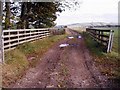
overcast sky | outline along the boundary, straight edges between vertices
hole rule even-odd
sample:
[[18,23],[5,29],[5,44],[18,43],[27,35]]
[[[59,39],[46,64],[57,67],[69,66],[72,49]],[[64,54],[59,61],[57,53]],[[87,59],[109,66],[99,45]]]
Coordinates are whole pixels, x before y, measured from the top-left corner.
[[58,24],[56,25],[65,25],[75,23],[91,22],[110,22],[117,23],[118,19],[118,3],[120,0],[82,0],[82,2],[79,8],[76,9],[78,10],[68,10],[68,9],[65,11],[61,13],[60,14],[55,22]]

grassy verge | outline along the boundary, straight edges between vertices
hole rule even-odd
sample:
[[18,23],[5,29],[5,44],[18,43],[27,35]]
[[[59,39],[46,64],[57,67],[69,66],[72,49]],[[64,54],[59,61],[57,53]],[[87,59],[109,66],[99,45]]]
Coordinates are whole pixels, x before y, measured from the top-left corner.
[[118,55],[118,49],[117,51],[118,47],[117,46],[118,42],[115,40],[119,37],[115,36],[117,35],[115,34],[113,45],[113,49],[111,53],[107,53],[103,52],[103,51],[98,43],[95,42],[97,41],[95,41],[85,32],[84,31],[83,35],[85,39],[85,42],[87,46],[90,51],[92,56],[93,56],[93,59],[96,63],[96,65],[100,70],[102,74],[107,76],[109,79],[110,80],[112,80],[112,82],[117,83],[116,85],[118,85],[119,80],[120,82],[120,57]]
[[42,39],[43,40],[37,40],[33,42],[29,42],[18,46],[16,49],[6,52],[5,53],[5,63],[1,66],[3,67],[2,78],[3,87],[7,87],[12,84],[16,82],[16,80],[20,79],[25,73],[27,69],[28,69],[35,66],[38,61],[40,61],[40,57],[51,47],[52,47],[53,44],[65,38],[67,36],[65,35],[58,35],[54,36]]

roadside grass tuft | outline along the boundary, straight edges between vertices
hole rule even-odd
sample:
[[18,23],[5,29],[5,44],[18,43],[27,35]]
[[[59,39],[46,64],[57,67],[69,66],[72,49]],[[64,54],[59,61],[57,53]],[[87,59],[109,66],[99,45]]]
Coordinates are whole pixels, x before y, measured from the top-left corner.
[[94,53],[99,56],[103,55],[105,53],[103,49],[104,49],[103,46],[102,46],[90,37],[89,34],[88,34],[84,32],[83,31],[83,35],[87,46],[90,50],[93,54]]
[[29,64],[25,55],[17,49],[13,50],[12,50],[5,53],[5,63],[3,64],[2,77],[3,85],[8,86],[16,81],[16,79],[18,79],[23,75],[23,71],[27,69]]
[[32,41],[34,42],[29,42],[19,45],[16,49],[9,51],[5,52],[5,63],[1,66],[3,67],[2,70],[3,71],[2,74],[2,81],[3,87],[8,87],[12,84],[14,83],[24,75],[26,71],[27,70],[32,67],[35,67],[37,63],[37,62],[41,60],[40,57],[53,45],[57,42],[65,38],[66,37],[65,33],[64,35],[59,35],[48,37],[40,40]]

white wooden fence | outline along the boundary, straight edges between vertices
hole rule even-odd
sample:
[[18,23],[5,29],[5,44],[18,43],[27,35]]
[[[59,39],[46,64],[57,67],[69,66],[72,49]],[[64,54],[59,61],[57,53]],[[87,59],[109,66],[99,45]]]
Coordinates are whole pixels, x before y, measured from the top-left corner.
[[0,38],[1,41],[0,48],[1,46],[0,50],[1,48],[0,52],[1,51],[0,55],[3,55],[1,56],[0,57],[1,57],[0,62],[2,62],[3,64],[4,60],[4,51],[6,51],[16,48],[16,46],[17,46],[23,43],[31,41],[38,39],[43,39],[41,38],[47,37],[51,35],[52,35],[53,31],[63,32],[65,30],[58,30],[58,28],[44,28],[42,29],[24,29],[10,30],[3,30],[1,34],[2,34]]
[[49,29],[47,28],[43,28],[45,29],[24,29],[10,30],[3,30],[3,37],[2,35],[3,39],[3,46],[4,50],[7,50],[14,49],[17,45],[27,42],[38,39],[41,39],[50,35]]
[[113,42],[113,38],[114,32],[113,30],[109,30],[99,29],[90,28],[86,28],[86,30],[90,35],[91,36],[92,36],[94,40],[95,40],[99,43],[100,43],[105,46],[106,50],[106,52],[111,52]]

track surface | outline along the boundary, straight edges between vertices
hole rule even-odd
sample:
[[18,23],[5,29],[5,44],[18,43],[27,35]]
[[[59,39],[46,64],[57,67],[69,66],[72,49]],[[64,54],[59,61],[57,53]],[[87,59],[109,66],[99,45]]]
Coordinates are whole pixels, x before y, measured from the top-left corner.
[[[80,38],[69,39],[67,38],[55,44],[52,48],[47,51],[45,55],[41,58],[40,57],[40,62],[37,64],[35,68],[31,68],[22,79],[18,80],[19,81],[15,84],[10,87],[17,88],[66,88],[64,87],[71,88],[100,88],[107,87],[107,79],[101,75],[95,66],[90,55],[88,50],[85,45],[84,40],[84,38],[78,39]],[[75,36],[79,35],[78,33],[73,31],[73,30],[68,29],[67,32],[70,36]],[[63,48],[59,48],[59,45],[63,43],[66,43],[71,44],[67,47]]]

